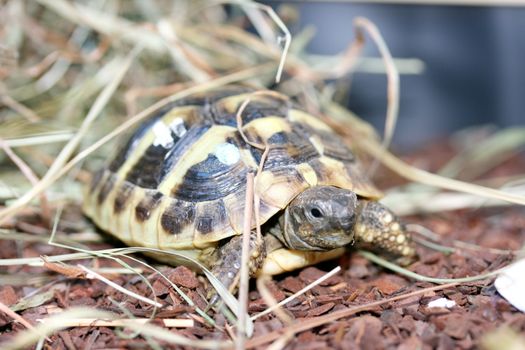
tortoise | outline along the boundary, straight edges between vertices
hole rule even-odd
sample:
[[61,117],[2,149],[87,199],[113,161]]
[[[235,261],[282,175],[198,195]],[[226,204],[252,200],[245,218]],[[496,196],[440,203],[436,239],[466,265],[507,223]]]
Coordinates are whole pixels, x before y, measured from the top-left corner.
[[[262,224],[262,240],[256,238],[254,221],[251,226],[253,238],[250,242],[250,275],[283,273],[342,255],[350,244],[368,248],[404,262],[412,261],[415,256],[414,246],[401,221],[387,208],[378,202],[382,194],[365,175],[357,158],[328,125],[294,105],[286,96],[276,92],[255,94],[253,89],[240,86],[227,86],[215,90],[198,93],[172,103],[151,116],[133,131],[109,163],[93,175],[85,193],[84,211],[96,224],[128,245],[178,251],[187,256],[198,259],[214,273],[222,283],[234,289],[241,264],[241,250],[247,174],[258,169],[263,151],[251,143],[266,144],[269,150],[255,185],[255,192],[260,198],[259,216]],[[237,122],[237,114],[241,104],[249,98],[249,102],[241,113],[242,127]]]

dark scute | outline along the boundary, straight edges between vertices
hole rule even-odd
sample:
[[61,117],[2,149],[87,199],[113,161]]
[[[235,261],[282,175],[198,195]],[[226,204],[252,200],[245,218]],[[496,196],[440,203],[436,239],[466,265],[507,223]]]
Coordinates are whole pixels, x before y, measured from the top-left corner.
[[131,184],[127,182],[125,182],[121,184],[115,197],[114,204],[114,212],[118,214],[119,213],[125,208],[130,198],[135,187]]
[[171,146],[166,148],[160,145],[150,145],[139,160],[132,167],[126,176],[126,181],[147,189],[155,189],[164,180],[165,176],[169,173],[179,160],[180,158],[211,126],[206,124],[195,124],[179,139],[173,132],[171,136],[174,142]]
[[142,138],[158,119],[159,119],[168,111],[163,109],[157,113],[144,122],[140,123],[133,133],[129,137],[125,143],[120,147],[114,159],[110,163],[108,167],[110,171],[115,172],[120,168],[129,157],[136,147],[139,142]]
[[213,231],[213,218],[209,217],[199,217],[196,223],[196,227],[198,231],[202,234],[207,234]]
[[256,164],[260,164],[261,159],[263,151],[255,147],[250,147],[249,149],[251,154],[254,159],[256,163]]
[[347,147],[339,136],[335,133],[329,132],[322,130],[318,130],[314,129],[308,125],[303,123],[293,123],[293,127],[297,134],[302,135],[302,137],[307,139],[313,135],[318,136],[322,143],[324,147],[323,154],[328,157],[345,162],[355,162],[355,157],[351,150]]
[[152,211],[159,205],[163,195],[161,192],[155,191],[147,191],[145,196],[139,203],[135,208],[135,215],[138,220],[142,222],[146,221],[150,216]]
[[323,144],[324,148],[323,154],[328,157],[345,162],[355,163],[356,159],[353,153],[336,134],[331,133],[327,132],[322,132],[318,134]]
[[101,205],[104,201],[113,188],[115,183],[115,177],[111,174],[106,177],[102,186],[99,191],[97,198],[98,204]]
[[[278,132],[274,134],[268,139],[268,143],[271,147],[264,165],[263,170],[271,170],[273,171],[277,169],[292,167],[299,164],[308,162],[312,159],[319,157],[319,153],[307,138],[303,137],[294,130],[288,133],[282,132]],[[262,150],[251,148],[251,154],[257,162],[259,162],[262,154]]]
[[[276,97],[267,97],[257,96],[257,100],[251,100],[249,104],[244,109],[241,116],[242,124],[245,125],[253,120],[270,116],[275,116],[285,118],[288,116],[288,112],[290,108],[290,105],[288,101],[284,99],[280,99]],[[237,126],[237,122],[236,118],[237,110],[233,111],[228,111],[221,107],[220,100],[218,102],[210,106],[210,112],[213,119],[217,124],[235,127]]]
[[192,224],[194,219],[195,213],[195,206],[192,202],[187,202],[181,201],[173,200],[169,206],[164,212],[161,217],[161,224],[164,230],[173,234],[179,234],[183,229],[185,227]]
[[133,183],[140,187],[152,189],[157,188],[159,183],[162,181],[162,170],[164,167],[164,160],[166,156],[173,148],[177,147],[177,142],[179,139],[174,136],[174,143],[171,147],[167,148],[160,145],[150,145],[139,160],[133,166],[126,176],[126,180],[131,183]]
[[274,134],[268,139],[268,143],[270,144],[281,145],[286,144],[289,140],[287,133],[283,132],[278,132]]
[[325,145],[324,154],[325,156],[338,160],[345,162],[353,163],[356,161],[355,157],[351,151],[350,150],[350,149],[345,146],[341,146],[337,148],[333,147],[326,147]]
[[322,181],[326,179],[327,177],[328,172],[325,165],[318,160],[320,159],[313,159],[309,161],[309,164],[314,171],[318,179]]
[[217,227],[223,227],[228,220],[225,206],[223,200],[218,200],[206,205],[206,208],[201,211],[205,214],[196,218],[196,228],[199,233],[203,234],[207,234],[213,231]]
[[164,179],[166,175],[170,172],[180,159],[188,150],[204,133],[210,129],[212,125],[208,124],[201,125],[196,125],[192,126],[174,146],[170,150],[166,155],[161,163],[159,178],[159,183]]
[[210,153],[205,160],[190,167],[184,177],[183,182],[172,191],[172,196],[181,200],[197,202],[215,200],[226,196],[236,191],[243,186],[246,180],[246,175],[249,170],[241,160],[233,165],[227,165],[219,161],[216,156]]

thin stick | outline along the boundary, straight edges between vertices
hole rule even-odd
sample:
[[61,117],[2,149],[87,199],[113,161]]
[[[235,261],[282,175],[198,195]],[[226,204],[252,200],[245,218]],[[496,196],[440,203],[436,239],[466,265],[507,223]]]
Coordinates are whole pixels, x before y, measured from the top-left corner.
[[[356,32],[360,31],[363,29],[367,32],[375,43],[383,59],[386,68],[387,78],[387,109],[385,121],[385,126],[382,147],[383,150],[388,149],[393,137],[399,109],[400,84],[399,79],[399,75],[391,54],[380,32],[374,23],[363,17],[357,17],[354,22]],[[369,169],[371,176],[376,171],[378,164],[377,160],[381,161],[381,154]]]
[[[474,244],[458,240],[452,240],[453,247],[448,247],[440,245],[442,247],[452,249],[454,252],[458,249],[464,249],[478,251],[488,252],[494,254],[500,255],[515,254],[520,252],[520,250],[509,250],[493,248],[488,247],[484,247]],[[406,224],[407,230],[408,230],[430,239],[434,241],[439,242],[441,238],[438,234],[435,233],[431,230],[421,225],[415,224]]]
[[239,308],[237,334],[235,342],[237,350],[241,350],[244,349],[246,333],[246,321],[248,297],[249,280],[250,250],[250,241],[251,227],[253,208],[254,178],[254,174],[250,172],[247,174],[246,185],[246,196],[245,201],[243,229],[241,262],[239,294]]
[[472,194],[501,200],[517,204],[525,205],[525,196],[508,193],[504,191],[481,186],[470,183],[466,183],[458,180],[443,177],[409,165],[382,148],[373,140],[364,138],[360,140],[360,146],[370,154],[380,159],[383,164],[405,178],[417,182],[450,190]]
[[284,41],[284,45],[276,75],[275,82],[279,84],[284,68],[284,66],[291,42],[292,37],[287,27],[286,26],[272,8],[272,7],[265,5],[251,3],[247,3],[252,5],[253,4],[259,7],[263,10],[266,11],[271,18],[277,25],[281,29],[284,34],[284,38],[282,37],[278,37]]
[[27,107],[22,104],[18,102],[8,95],[4,94],[0,94],[0,102],[13,110],[25,118],[29,121],[34,123],[40,121],[41,119],[37,114]]
[[56,132],[58,133],[53,133],[31,136],[19,138],[11,139],[7,139],[3,141],[7,145],[12,148],[21,147],[40,145],[68,141],[75,135],[70,132]]
[[105,283],[115,289],[125,294],[135,298],[146,303],[153,305],[157,307],[162,307],[162,304],[150,299],[128,290],[106,278],[92,270],[91,270],[86,267],[82,265],[78,264],[78,267],[86,272],[86,278],[97,279]]
[[231,2],[236,2],[240,4],[241,8],[243,8],[264,41],[268,44],[269,35],[268,30],[264,30],[258,21],[254,19],[253,13],[244,7],[254,7],[265,12],[284,34],[284,36],[278,36],[278,43],[284,41],[284,45],[280,56],[279,65],[276,74],[275,82],[279,84],[284,68],[284,66],[291,43],[292,37],[290,32],[282,20],[275,12],[271,6],[261,4],[254,2],[247,2],[238,0]]
[[9,146],[4,140],[0,138],[0,148],[2,148],[6,154],[11,160],[19,169],[29,182],[34,186],[39,180],[38,178],[31,168],[16,154],[12,150]]
[[[15,164],[30,183],[34,186],[40,181],[36,174],[32,170],[9,146],[4,140],[0,138],[0,146],[11,160]],[[43,216],[47,219],[49,217],[50,211],[45,193],[40,194],[40,198]]]
[[422,281],[441,284],[454,282],[457,283],[465,283],[472,282],[495,276],[502,272],[503,268],[482,274],[468,277],[456,278],[438,278],[421,275],[407,269],[403,268],[376,255],[368,251],[360,250],[359,254],[363,256],[367,259],[398,274],[403,275],[418,281]]
[[342,77],[355,67],[356,64],[364,46],[365,40],[362,31],[356,29],[354,30],[355,38],[347,49],[342,58],[341,62],[328,71],[324,73],[326,78],[338,79]]
[[[131,323],[145,324],[148,323],[160,323],[160,325],[169,328],[187,328],[194,327],[195,323],[193,319],[160,319],[138,318],[107,320],[92,318],[79,318],[77,319],[65,319],[63,325],[65,327],[125,327]],[[45,322],[45,319],[37,319],[36,322]]]
[[[255,177],[255,187],[257,188],[258,181],[259,179],[269,152],[271,148],[267,143],[261,144],[248,139],[243,130],[242,112],[243,112],[251,101],[251,98],[246,98],[238,109],[236,115],[237,130],[245,142],[253,147],[264,150],[259,163]],[[260,217],[260,197],[255,190],[253,198],[255,211],[255,215],[257,238],[258,243],[262,243],[262,237]],[[276,92],[268,90],[261,91],[257,91],[251,94],[251,96],[267,95],[273,97],[282,98],[282,95]]]
[[[30,329],[36,332],[38,332],[38,330],[31,324],[22,317],[15,312],[11,310],[8,306],[1,302],[0,303],[0,312],[4,313],[11,318],[24,326],[28,329]],[[52,341],[47,337],[45,337],[47,341]]]
[[336,274],[342,269],[338,266],[332,270],[321,277],[315,281],[306,286],[302,289],[287,298],[276,304],[271,306],[267,309],[251,317],[252,320],[256,320],[258,318],[267,314],[297,298],[299,296]]
[[[238,128],[239,133],[245,142],[251,146],[255,148],[262,149],[264,149],[265,146],[256,142],[249,140],[243,130],[242,112],[244,111],[247,106],[251,101],[251,99],[247,97],[240,106],[236,114],[237,130]],[[258,92],[254,93],[255,94]]]
[[[275,312],[275,314],[284,324],[289,325],[292,323],[292,320],[288,314],[286,314],[279,304],[268,289],[265,284],[266,282],[271,280],[270,275],[263,275],[256,279],[257,288],[262,297],[265,302],[269,307],[266,311],[271,310]],[[260,314],[251,317],[252,321],[256,319]]]
[[240,134],[244,141],[253,147],[260,149],[264,149],[268,146],[265,144],[261,144],[251,140],[249,140],[243,130],[243,125],[242,114],[251,101],[251,96],[268,96],[277,98],[282,100],[283,95],[274,91],[268,90],[262,90],[260,91],[256,91],[250,94],[250,97],[246,98],[239,107],[236,113],[236,118],[237,128]]

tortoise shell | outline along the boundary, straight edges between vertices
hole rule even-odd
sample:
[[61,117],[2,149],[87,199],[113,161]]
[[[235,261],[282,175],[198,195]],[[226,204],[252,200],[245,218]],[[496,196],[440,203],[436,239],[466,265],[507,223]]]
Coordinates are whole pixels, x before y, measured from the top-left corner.
[[252,90],[241,87],[224,87],[219,90],[205,92],[174,102],[146,120],[131,134],[107,166],[95,173],[86,189],[84,211],[99,226],[127,244],[164,249],[191,250],[216,246],[218,241],[242,233],[247,173],[256,171],[263,151],[247,144],[238,130],[236,115],[240,105],[250,97],[250,102],[242,112],[242,129],[248,140],[270,146],[269,152],[255,189],[260,197],[260,216],[262,224],[285,208],[297,195],[310,186],[329,185],[352,190],[362,197],[376,199],[381,195],[362,172],[359,162],[332,129],[317,118],[294,107],[286,96],[276,93],[255,95]]

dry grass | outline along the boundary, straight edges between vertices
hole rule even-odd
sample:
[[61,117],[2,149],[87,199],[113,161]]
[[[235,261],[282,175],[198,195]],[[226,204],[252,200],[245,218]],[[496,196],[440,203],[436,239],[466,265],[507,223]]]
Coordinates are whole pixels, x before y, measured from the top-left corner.
[[[356,40],[342,53],[333,57],[313,56],[303,50],[310,35],[307,31],[297,34],[298,45],[292,45],[287,25],[271,8],[259,4],[231,1],[226,5],[197,1],[152,1],[147,8],[136,2],[121,3],[114,1],[90,3],[60,0],[39,0],[35,2],[8,0],[0,10],[0,17],[8,24],[0,29],[0,148],[0,225],[7,227],[0,232],[7,239],[35,239],[11,228],[24,213],[38,214],[51,225],[40,229],[51,236],[51,243],[78,252],[60,256],[0,260],[0,266],[25,265],[35,266],[94,257],[116,260],[128,272],[143,275],[125,263],[128,254],[148,250],[137,248],[89,251],[82,246],[82,241],[68,239],[55,231],[58,220],[52,220],[52,213],[62,206],[65,198],[69,201],[81,201],[74,177],[86,178],[79,168],[90,169],[97,166],[118,136],[170,102],[199,91],[239,82],[263,88],[279,81],[278,89],[296,100],[311,112],[321,115],[363,155],[377,160],[409,180],[429,186],[433,196],[443,189],[524,205],[525,195],[456,180],[466,158],[471,177],[496,165],[493,161],[522,148],[525,141],[523,129],[512,129],[496,134],[484,144],[482,154],[476,148],[467,150],[443,169],[440,176],[410,166],[387,151],[396,125],[399,94],[399,72],[418,73],[422,62],[396,60],[392,58],[377,28],[364,18],[356,19]],[[328,80],[344,77],[367,64],[376,68],[378,60],[359,57],[361,49],[366,43],[366,32],[370,35],[381,53],[389,80],[387,91],[389,101],[384,136],[382,141],[370,126],[333,101],[338,86]],[[273,348],[282,348],[295,333],[393,301],[411,297],[413,293],[316,318],[304,324],[289,325],[285,331],[254,339],[244,339],[254,330],[251,321],[263,314],[276,311],[290,299],[276,303],[267,298],[270,309],[250,318],[246,311],[247,289],[247,272],[243,269],[239,303],[206,268],[195,261],[184,261],[202,271],[240,322],[237,329],[238,348],[260,346],[273,341]],[[90,318],[113,318],[117,316],[92,309],[72,310],[52,316],[32,331],[19,334],[7,348],[27,347],[76,320]],[[130,319],[124,326],[145,336],[194,347],[211,348],[232,347],[231,341],[196,341],[179,336],[157,326],[140,324]],[[215,327],[215,322],[165,276],[161,274],[189,305],[194,306],[198,315]],[[84,274],[111,284],[96,267],[79,266]],[[246,199],[253,204],[253,211],[247,206],[247,223],[253,214],[258,225],[258,199],[256,193]],[[63,276],[72,271],[71,266],[47,265]],[[416,293],[447,288],[468,280],[455,280],[452,284],[426,289]],[[143,298],[161,308],[155,300],[123,291],[136,298]],[[268,147],[247,141],[254,146],[269,151]],[[248,98],[237,114],[250,103]],[[266,294],[261,280],[261,294]],[[159,273],[154,267],[143,267]],[[397,268],[381,262],[386,267]]]

